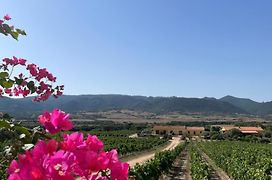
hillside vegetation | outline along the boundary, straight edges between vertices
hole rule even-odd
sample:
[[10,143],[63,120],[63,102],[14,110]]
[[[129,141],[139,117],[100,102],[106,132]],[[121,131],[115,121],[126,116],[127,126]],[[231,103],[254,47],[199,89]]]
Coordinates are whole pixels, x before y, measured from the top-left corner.
[[212,98],[192,98],[170,97],[152,97],[138,96],[116,95],[66,95],[56,99],[49,99],[48,101],[39,103],[33,102],[31,98],[15,99],[7,98],[5,97],[0,100],[0,111],[9,113],[14,116],[19,117],[28,117],[33,114],[37,114],[41,113],[44,109],[51,110],[54,108],[59,108],[67,112],[92,111],[103,111],[110,110],[127,109],[139,111],[145,111],[154,113],[158,114],[162,114],[171,112],[192,113],[211,113],[232,114],[237,113],[242,114],[246,114],[247,112],[240,108],[233,105],[233,104]]
[[219,100],[230,103],[231,104],[244,110],[251,114],[262,115],[271,115],[272,113],[272,102],[261,102],[263,103],[256,102],[252,100],[244,98],[239,98],[231,96],[226,96],[222,98]]

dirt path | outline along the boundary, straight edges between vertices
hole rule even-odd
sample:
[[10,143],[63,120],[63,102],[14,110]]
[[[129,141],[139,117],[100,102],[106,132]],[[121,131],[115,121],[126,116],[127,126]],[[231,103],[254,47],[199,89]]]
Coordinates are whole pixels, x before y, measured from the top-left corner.
[[[141,164],[148,160],[152,159],[154,157],[155,153],[154,150],[153,152],[149,152],[142,155],[140,155],[128,160],[127,162],[129,163],[130,167],[134,167],[137,163]],[[170,150],[175,148],[181,141],[180,142],[180,138],[176,137],[172,137],[174,138],[171,140],[170,139],[171,143],[169,145],[162,149],[162,151],[166,150]]]
[[203,151],[199,150],[203,158],[207,163],[211,169],[211,180],[231,180],[231,178],[220,168],[214,163],[215,162],[211,160]]
[[164,175],[161,176],[159,180],[191,180],[191,178],[189,168],[189,158],[188,147],[186,147],[184,151],[182,151],[181,155],[174,161],[173,166],[173,167],[168,174]]

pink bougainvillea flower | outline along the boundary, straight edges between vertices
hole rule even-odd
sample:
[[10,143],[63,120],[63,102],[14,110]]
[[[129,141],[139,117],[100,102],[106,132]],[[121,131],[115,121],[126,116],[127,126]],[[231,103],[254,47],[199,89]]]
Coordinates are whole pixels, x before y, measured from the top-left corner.
[[56,77],[54,77],[52,73],[48,73],[47,76],[48,80],[54,82],[56,81]]
[[18,64],[22,65],[23,66],[27,65],[26,64],[26,60],[21,58],[18,59]]
[[109,168],[111,168],[115,163],[119,162],[118,154],[116,150],[114,149],[112,150],[108,152],[107,151],[107,155],[109,159]]
[[46,143],[45,141],[38,141],[32,151],[32,156],[35,157],[36,162],[44,158],[43,156],[47,154],[51,155],[56,151],[58,146],[58,142],[56,140],[52,139],[50,140]]
[[88,135],[86,142],[87,145],[89,150],[96,151],[101,151],[104,147],[104,145],[102,141],[97,138],[97,136],[93,135],[95,136],[93,136],[89,134]]
[[129,164],[127,163],[118,162],[114,164],[111,169],[111,173],[109,174],[111,174],[110,179],[113,180],[127,180],[128,175],[129,171]]
[[82,151],[77,151],[76,155],[77,157],[77,159],[82,170],[89,170],[93,172],[96,172],[100,170],[101,169],[97,166],[98,160],[97,162],[98,154],[95,152],[91,151],[81,150]]
[[17,173],[21,170],[19,170],[19,166],[16,160],[12,160],[12,161],[8,169],[8,173],[10,174],[14,174],[12,173],[17,174],[19,174]]
[[36,80],[40,81],[41,79],[47,77],[48,73],[48,72],[46,68],[38,68],[39,72],[38,70],[38,73],[36,77]]
[[84,140],[83,133],[77,132],[75,132],[69,135],[67,134],[63,135],[64,140],[65,141],[61,142],[61,147],[62,149],[67,151],[68,150],[73,152],[74,151],[77,149],[82,149],[86,147],[86,145],[85,141],[82,140]]
[[11,95],[12,94],[12,90],[10,89],[5,89],[5,93]]
[[[47,142],[43,141],[38,141],[32,150],[26,151],[26,153],[19,156],[18,161],[13,160],[8,168],[9,180],[72,180],[76,177],[81,177],[81,179],[104,180],[108,179],[109,176],[111,180],[127,180],[129,166],[127,163],[123,163],[118,160],[118,155],[116,149],[109,152],[90,150],[86,144],[86,140],[84,140],[82,133],[77,132],[70,135],[64,135],[64,141],[59,144],[65,143],[66,149],[61,148],[59,151],[58,143],[56,140],[52,139]],[[109,174],[106,178],[104,173]],[[68,145],[74,148],[67,148]]]
[[97,159],[97,163],[98,161],[97,166],[98,168],[103,170],[108,168],[108,166],[110,162],[109,158],[108,157],[106,152],[101,152],[103,153],[100,153]]
[[29,71],[32,76],[36,76],[38,74],[37,67],[35,64],[28,64],[26,69],[29,70]]
[[46,131],[52,134],[54,134],[61,131],[62,130],[71,130],[73,127],[73,125],[69,118],[70,115],[65,113],[58,109],[54,109],[52,113],[46,112],[45,112],[41,115],[38,117],[39,121],[46,129]]
[[[36,144],[33,149],[26,151],[25,154],[20,154],[17,161],[13,160],[10,165],[7,171],[9,175],[8,180],[73,180],[77,177],[79,177],[83,180],[105,180],[109,178],[112,180],[128,180],[129,165],[118,160],[118,154],[116,150],[112,150],[108,152],[103,151],[104,146],[103,142],[93,135],[88,134],[88,136],[84,141],[84,135],[80,132],[75,132],[71,134],[63,134],[63,141],[59,142],[53,139],[47,141],[39,140]],[[39,116],[39,120],[45,127],[47,132],[54,133],[72,128],[72,124],[69,120],[69,115],[55,108],[52,113],[46,112]]]
[[42,81],[40,83],[40,87],[41,91],[48,90],[49,89],[49,85],[45,83]]
[[13,65],[13,60],[9,58],[4,58],[3,61],[4,63],[5,61],[6,65]]
[[69,152],[66,152],[62,150],[60,150],[53,155],[46,158],[43,164],[44,169],[45,167],[46,174],[48,177],[48,179],[57,180],[74,180],[73,174],[73,170],[76,165],[76,158],[73,153]]
[[45,173],[41,165],[34,160],[31,154],[31,152],[25,152],[27,153],[23,155],[19,155],[19,157],[18,162],[14,160],[12,162],[8,169],[8,172],[10,175],[8,179],[9,180],[44,180],[44,175]]
[[26,60],[21,58],[16,58],[18,57],[13,56],[13,59],[8,58],[4,58],[3,61],[4,63],[5,61],[6,65],[14,65],[12,66],[20,65],[25,66],[26,64]]
[[11,18],[7,13],[3,18],[5,20],[9,21]]
[[24,97],[28,95],[30,92],[30,90],[23,90],[23,95]]

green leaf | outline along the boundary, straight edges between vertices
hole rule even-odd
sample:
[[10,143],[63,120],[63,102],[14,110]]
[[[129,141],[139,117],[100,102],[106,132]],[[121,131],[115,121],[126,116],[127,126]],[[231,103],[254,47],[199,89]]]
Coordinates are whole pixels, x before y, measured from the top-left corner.
[[28,129],[24,127],[19,125],[15,125],[14,128],[16,131],[22,134],[24,134],[28,137],[32,136],[31,135],[31,134]]
[[29,81],[31,82],[28,82],[27,86],[31,92],[32,93],[33,93],[37,90],[36,89],[35,85],[33,81]]
[[10,128],[11,127],[9,122],[5,120],[0,120],[0,128]]
[[0,27],[0,33],[1,33],[7,36],[8,35],[4,30],[1,25]]
[[9,81],[3,81],[3,87],[6,88],[11,88],[13,86],[14,82],[11,80],[7,80]]
[[18,40],[19,33],[17,32],[12,32],[10,33],[11,35],[14,39]]
[[16,31],[17,33],[22,35],[26,35],[26,32],[25,31],[20,29],[16,29]]
[[10,75],[9,74],[8,72],[0,72],[0,78],[6,78]]
[[11,33],[12,31],[9,25],[7,24],[3,24],[2,26],[5,32],[7,33]]
[[27,87],[30,89],[34,88],[34,83],[35,82],[31,81],[29,83],[28,81]]
[[4,87],[3,83],[5,80],[6,79],[1,79],[0,77],[0,84],[3,88]]
[[21,85],[23,81],[23,79],[18,79],[20,78],[15,77],[15,83],[19,85]]

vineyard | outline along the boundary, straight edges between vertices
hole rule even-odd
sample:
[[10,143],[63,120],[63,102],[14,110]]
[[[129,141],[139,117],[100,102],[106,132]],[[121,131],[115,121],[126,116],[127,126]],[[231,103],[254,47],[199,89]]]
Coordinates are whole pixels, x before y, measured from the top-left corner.
[[101,131],[95,130],[88,132],[84,132],[85,134],[89,133],[93,135],[97,135],[99,139],[100,139],[104,142],[105,148],[106,151],[112,149],[117,149],[119,154],[123,155],[127,155],[136,152],[147,150],[153,148],[157,146],[162,145],[169,141],[166,139],[161,139],[158,137],[147,137],[129,138],[129,134],[130,135],[136,132],[135,131],[127,130],[106,131]]
[[272,146],[270,145],[249,143],[245,142],[221,141],[216,141],[214,142],[203,142],[199,143],[199,147],[220,167],[230,176],[234,179],[247,180],[270,180],[272,177]]
[[185,143],[178,145],[175,149],[171,150],[163,151],[155,154],[155,156],[152,160],[148,161],[141,165],[137,164],[130,172],[130,175],[135,177],[136,180],[147,180],[145,179],[153,180],[157,180],[163,173],[167,173],[170,169],[172,166],[173,161],[177,158],[185,147],[186,145],[186,143]]
[[[272,145],[264,144],[233,141],[206,141],[204,142],[186,142],[182,143],[172,150],[166,150],[155,154],[154,158],[149,160],[142,164],[138,164],[130,169],[130,176],[134,176],[135,180],[146,180],[144,179],[157,180],[166,177],[169,172],[172,171],[173,166],[173,162],[180,158],[182,153],[188,154],[187,158],[189,163],[188,167],[178,169],[182,175],[188,173],[192,180],[197,180],[201,179],[206,180],[212,179],[212,174],[219,172],[213,168],[211,168],[209,162],[203,158],[203,152],[209,156],[216,165],[224,170],[232,179],[247,180],[270,180],[272,177]],[[167,139],[161,139],[158,137],[147,137],[129,138],[131,131],[124,130],[120,131],[110,131],[106,132],[100,131],[90,133],[95,134],[104,141],[106,151],[115,147],[121,155],[129,155],[130,153],[137,152],[152,148],[163,144],[167,142]],[[2,143],[1,149],[4,149],[6,143]]]
[[167,142],[169,140],[165,139],[161,139],[157,137],[143,137],[139,138],[119,137],[102,137],[99,139],[103,140],[103,141],[105,145],[105,150],[113,149],[117,149],[119,154],[124,155],[145,150],[150,149],[159,145],[161,145]]
[[197,150],[193,145],[190,150],[190,164],[191,175],[193,180],[197,180],[201,179],[202,180],[206,180],[210,179],[210,170],[208,166],[203,160],[201,156]]
[[130,130],[117,130],[105,131],[97,130],[93,130],[91,131],[83,131],[84,134],[91,133],[89,134],[97,135],[99,137],[129,137],[129,135],[136,133],[136,131]]
[[[140,180],[149,179],[153,180],[160,179],[164,173],[164,177],[171,177],[167,175],[173,167],[173,162],[181,157],[182,152],[186,154],[186,150],[189,155],[188,162],[189,160],[189,166],[183,170],[182,164],[179,169],[175,169],[179,174],[183,174],[183,177],[191,176],[191,179],[196,180],[222,179],[257,180],[272,180],[272,145],[262,144],[257,144],[245,142],[230,141],[215,141],[213,142],[200,142],[198,143],[190,142],[187,149],[186,147],[187,143],[184,143],[178,146],[173,150],[169,151],[164,151],[156,154],[154,158],[141,165],[137,165],[130,171],[130,175],[134,176],[136,180]],[[214,163],[212,163],[204,157],[202,151],[208,155]]]
[[[134,176],[136,180],[142,180],[146,179],[155,180],[168,176],[167,174],[173,171],[173,164],[177,159],[182,158],[181,154],[187,154],[187,158],[189,165],[185,167],[185,169],[182,168],[182,162],[178,171],[186,177],[191,176],[191,179],[196,180],[202,179],[207,180],[214,178],[214,174],[218,175],[216,168],[211,167],[209,162],[204,158],[203,152],[213,161],[215,165],[223,170],[231,179],[252,180],[268,180],[272,179],[272,145],[268,144],[242,142],[240,141],[208,141],[196,142],[192,141],[188,143],[186,142],[179,145],[174,150],[168,150],[156,153],[153,159],[151,159],[142,164],[138,164],[130,169],[130,176]],[[155,148],[163,145],[168,142],[168,139],[162,139],[154,136],[130,138],[129,136],[137,131],[127,130],[103,131],[93,130],[82,132],[86,135],[88,133],[93,135],[97,135],[99,139],[103,140],[105,146],[105,150],[117,149],[121,156],[129,156],[132,154]],[[4,153],[5,146],[9,144],[9,141],[1,141],[0,146],[1,151],[0,155],[5,158]],[[5,169],[8,165],[3,161],[0,167],[0,173],[5,173]],[[15,135],[2,133],[2,139],[8,139],[13,137]]]

